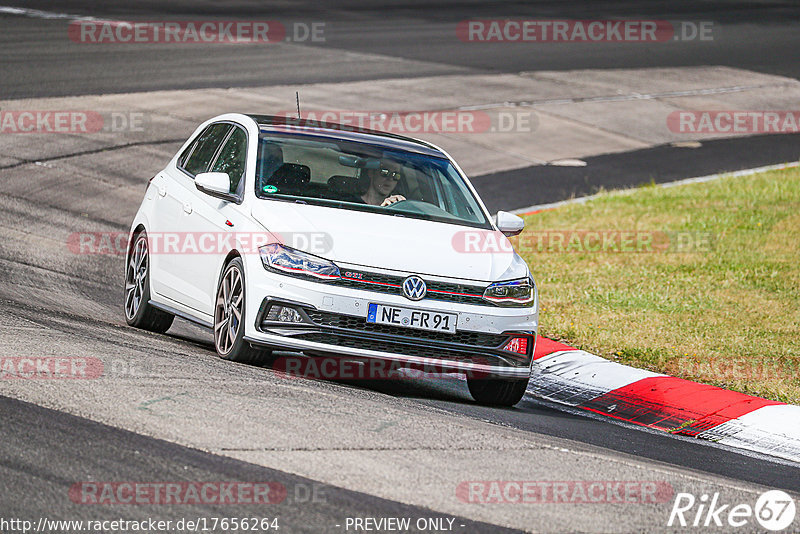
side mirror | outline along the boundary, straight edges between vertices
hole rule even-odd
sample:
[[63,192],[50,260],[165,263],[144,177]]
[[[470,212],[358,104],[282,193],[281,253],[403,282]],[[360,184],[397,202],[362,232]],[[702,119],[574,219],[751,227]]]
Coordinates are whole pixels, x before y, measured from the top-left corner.
[[235,200],[237,196],[230,194],[230,179],[228,174],[223,172],[206,172],[195,175],[195,185],[197,189],[207,194],[226,200]]
[[499,230],[508,237],[511,237],[519,234],[523,231],[525,223],[523,219],[520,217],[511,213],[503,211],[498,211],[495,217],[495,222]]

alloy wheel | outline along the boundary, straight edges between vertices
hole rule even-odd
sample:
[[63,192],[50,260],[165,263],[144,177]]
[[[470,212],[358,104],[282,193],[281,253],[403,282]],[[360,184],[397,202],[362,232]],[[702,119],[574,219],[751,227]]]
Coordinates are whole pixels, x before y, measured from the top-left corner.
[[131,320],[135,317],[141,305],[145,290],[145,284],[147,279],[148,263],[148,249],[146,236],[142,235],[136,240],[126,271],[125,294],[125,309],[127,318]]
[[243,302],[243,292],[242,275],[238,267],[234,265],[227,270],[218,289],[215,311],[214,331],[216,348],[220,354],[226,354],[231,351],[241,326]]

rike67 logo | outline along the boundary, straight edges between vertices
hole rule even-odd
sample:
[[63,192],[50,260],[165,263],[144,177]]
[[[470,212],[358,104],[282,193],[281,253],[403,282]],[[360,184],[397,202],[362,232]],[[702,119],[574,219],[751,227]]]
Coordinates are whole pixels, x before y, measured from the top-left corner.
[[760,495],[753,506],[746,503],[723,503],[718,492],[711,496],[704,494],[697,498],[692,494],[680,492],[676,496],[666,526],[695,527],[725,527],[726,529],[742,527],[746,525],[761,527],[769,531],[781,531],[793,525],[796,513],[796,506],[792,497],[781,490],[771,490]]

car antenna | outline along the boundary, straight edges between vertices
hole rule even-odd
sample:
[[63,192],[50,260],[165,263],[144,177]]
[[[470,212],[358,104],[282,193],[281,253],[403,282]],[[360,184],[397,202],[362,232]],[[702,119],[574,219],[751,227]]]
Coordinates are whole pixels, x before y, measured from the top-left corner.
[[297,116],[298,120],[301,119],[300,107],[299,100],[299,91],[296,91],[296,98],[297,112]]

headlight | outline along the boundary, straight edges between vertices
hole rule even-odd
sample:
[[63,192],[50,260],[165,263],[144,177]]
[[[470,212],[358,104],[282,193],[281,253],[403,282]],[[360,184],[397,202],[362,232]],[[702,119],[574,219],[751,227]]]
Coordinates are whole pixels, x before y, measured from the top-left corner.
[[276,243],[259,247],[260,256],[263,264],[266,269],[276,270],[289,274],[308,276],[323,280],[330,280],[340,278],[339,268],[331,261],[284,246]]
[[535,289],[533,281],[529,278],[525,278],[518,280],[503,282],[493,283],[484,291],[483,298],[488,301],[500,306],[515,307],[525,307],[533,302]]

